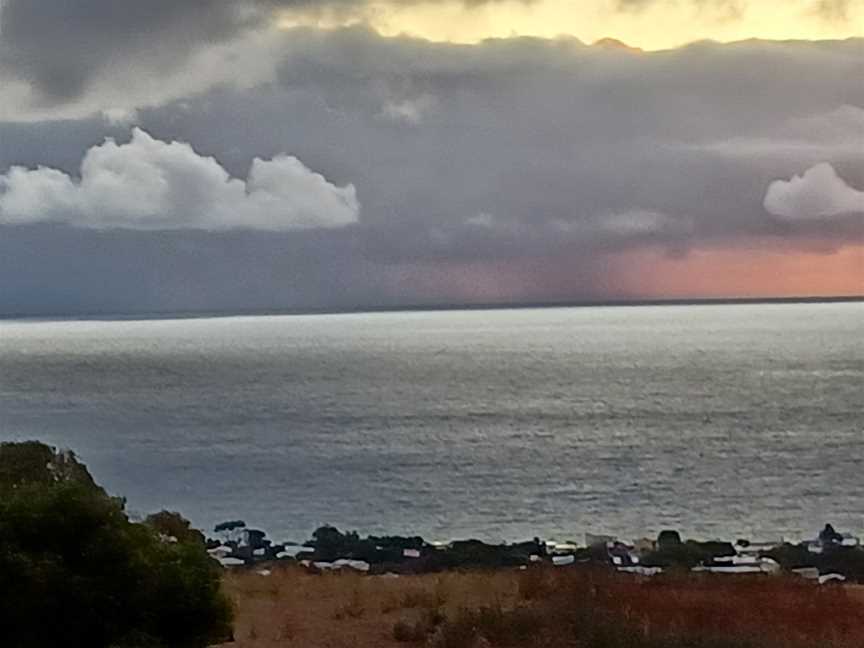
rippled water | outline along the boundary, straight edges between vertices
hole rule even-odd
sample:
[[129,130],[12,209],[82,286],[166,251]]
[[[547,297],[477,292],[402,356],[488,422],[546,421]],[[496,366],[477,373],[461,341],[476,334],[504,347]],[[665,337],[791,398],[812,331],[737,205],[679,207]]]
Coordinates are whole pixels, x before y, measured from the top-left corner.
[[613,532],[630,538],[671,526],[700,537],[810,535],[828,520],[844,530],[864,531],[864,419],[864,304],[828,304],[636,307],[395,313],[104,322],[0,322],[0,439],[37,438],[76,449],[110,491],[125,495],[133,512],[177,508],[203,527],[238,516],[279,538],[301,540],[324,521],[368,532],[418,532],[432,539],[471,536],[494,540],[530,537],[579,538],[583,532]]

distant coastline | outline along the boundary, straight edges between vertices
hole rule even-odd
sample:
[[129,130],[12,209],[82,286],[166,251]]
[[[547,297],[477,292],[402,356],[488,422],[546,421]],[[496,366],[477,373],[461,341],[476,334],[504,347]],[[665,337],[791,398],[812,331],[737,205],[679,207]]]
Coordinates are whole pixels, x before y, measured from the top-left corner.
[[61,313],[36,313],[28,312],[0,314],[0,321],[32,322],[85,321],[143,321],[286,316],[347,315],[389,313],[483,311],[548,309],[703,306],[859,303],[864,302],[864,294],[843,296],[753,297],[597,300],[518,302],[459,303],[441,303],[371,306],[365,305],[325,308],[248,309],[227,310],[113,312]]
[[864,549],[859,538],[851,533],[841,533],[828,523],[816,538],[795,544],[783,539],[765,542],[746,539],[701,541],[683,538],[677,530],[666,529],[655,538],[644,537],[627,543],[612,535],[585,534],[585,544],[572,539],[562,542],[534,539],[513,543],[491,544],[475,539],[429,542],[419,535],[406,536],[390,535],[361,537],[357,532],[343,532],[327,524],[313,532],[312,539],[303,543],[270,541],[263,530],[248,528],[243,520],[231,520],[216,525],[206,543],[207,552],[225,568],[271,565],[281,562],[299,565],[315,573],[346,570],[375,574],[413,574],[465,569],[527,568],[546,564],[554,567],[581,566],[607,567],[620,572],[653,577],[669,569],[723,575],[774,575],[784,572],[823,584],[846,581],[864,583]]

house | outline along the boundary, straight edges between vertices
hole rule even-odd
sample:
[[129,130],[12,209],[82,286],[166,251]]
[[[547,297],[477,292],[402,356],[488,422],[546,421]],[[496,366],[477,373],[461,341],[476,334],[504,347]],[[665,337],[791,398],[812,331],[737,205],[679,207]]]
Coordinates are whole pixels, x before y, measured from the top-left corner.
[[576,544],[570,543],[546,543],[546,551],[547,555],[557,556],[570,555],[575,554],[579,548]]
[[785,540],[781,539],[777,540],[758,541],[738,540],[734,545],[734,549],[737,555],[744,557],[757,558],[761,555],[783,545]]
[[823,585],[833,583],[842,583],[846,581],[846,577],[844,575],[835,573],[830,573],[828,574],[820,575],[818,578],[818,584]]
[[746,565],[716,565],[706,566],[702,565],[691,568],[693,572],[698,573],[727,574],[734,574],[738,575],[751,574],[760,574],[764,573],[758,565],[754,564],[748,564]]
[[664,571],[661,567],[646,567],[639,565],[630,565],[628,566],[620,566],[616,567],[617,572],[627,573],[650,577],[660,574]]
[[704,564],[693,568],[692,571],[699,572],[721,574],[776,574],[781,570],[781,566],[775,560],[766,557],[754,558],[747,556],[736,556],[728,556],[716,557],[708,564]]
[[856,537],[849,533],[843,533],[841,539],[841,546],[846,547],[859,547],[861,543],[860,544],[860,539]]
[[349,569],[361,572],[368,572],[370,569],[370,565],[368,562],[360,560],[342,559],[338,559],[333,564],[336,569]]
[[232,548],[224,545],[222,545],[209,549],[207,552],[210,556],[217,559],[226,558],[230,556],[233,552]]
[[326,571],[339,571],[344,569],[348,569],[365,573],[370,570],[370,564],[364,561],[345,559],[339,559],[332,562],[318,561],[314,562],[302,561],[301,564],[308,568],[323,572]]

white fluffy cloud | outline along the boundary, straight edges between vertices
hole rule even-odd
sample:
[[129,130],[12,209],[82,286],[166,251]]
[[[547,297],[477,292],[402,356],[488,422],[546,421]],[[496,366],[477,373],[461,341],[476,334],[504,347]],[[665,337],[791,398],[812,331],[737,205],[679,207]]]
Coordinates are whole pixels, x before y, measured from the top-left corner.
[[864,213],[864,193],[848,185],[837,173],[832,165],[827,163],[821,163],[806,171],[803,175],[796,175],[790,181],[778,180],[769,185],[764,202],[765,209],[773,215],[789,221],[809,221]]
[[294,157],[281,155],[270,160],[254,159],[246,181],[234,178],[213,158],[200,155],[187,143],[161,141],[136,128],[129,143],[119,144],[110,139],[88,151],[82,161],[79,180],[55,169],[44,167],[33,169],[16,166],[0,177],[0,224],[17,224],[41,222],[60,222],[79,227],[98,229],[167,230],[191,229],[217,231],[240,229],[276,231],[341,227],[357,221],[359,206],[354,185],[336,186]]

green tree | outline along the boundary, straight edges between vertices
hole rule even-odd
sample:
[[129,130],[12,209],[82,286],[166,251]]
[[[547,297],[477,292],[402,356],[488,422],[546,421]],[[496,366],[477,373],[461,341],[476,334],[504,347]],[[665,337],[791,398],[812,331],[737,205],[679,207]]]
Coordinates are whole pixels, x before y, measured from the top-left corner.
[[32,648],[48,646],[86,646],[97,648],[120,646],[168,646],[180,648],[198,648],[230,636],[231,607],[220,589],[220,570],[193,535],[171,542],[150,525],[130,522],[124,510],[123,500],[109,497],[93,480],[86,468],[70,453],[59,453],[46,445],[29,442],[25,444],[0,444],[0,621],[4,648]]
[[152,528],[166,538],[173,538],[180,542],[186,542],[203,545],[205,544],[206,540],[202,532],[192,527],[190,522],[184,518],[178,512],[163,511],[147,516],[144,523]]

